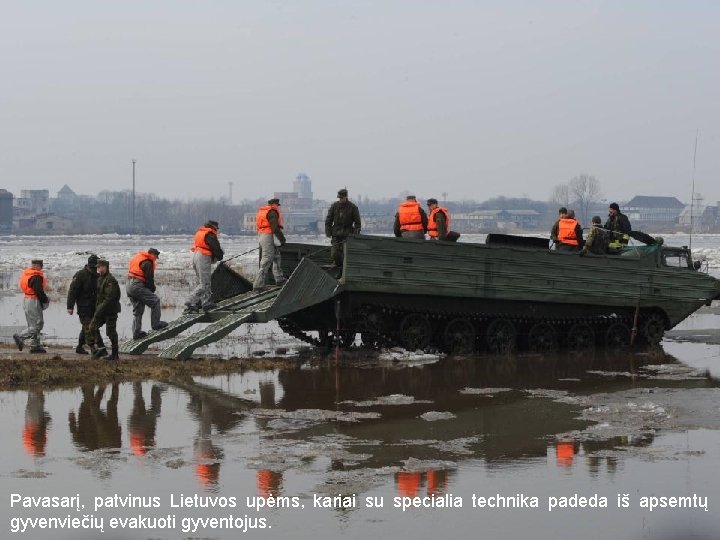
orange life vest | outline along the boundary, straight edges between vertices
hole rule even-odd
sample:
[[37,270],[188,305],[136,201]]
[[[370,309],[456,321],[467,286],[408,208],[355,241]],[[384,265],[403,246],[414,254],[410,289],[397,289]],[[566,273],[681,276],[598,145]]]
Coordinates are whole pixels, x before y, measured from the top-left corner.
[[400,229],[402,231],[424,231],[420,210],[420,203],[413,201],[407,201],[400,204],[398,210]]
[[575,230],[578,224],[577,220],[568,218],[559,219],[558,236],[558,241],[564,244],[578,246],[579,242]]
[[438,231],[437,224],[435,221],[435,215],[439,212],[443,212],[446,217],[446,232],[450,230],[450,216],[449,211],[445,208],[437,207],[432,210],[428,217],[428,233],[430,237],[434,238],[438,237]]
[[190,251],[198,251],[204,255],[212,256],[212,251],[210,247],[206,242],[205,238],[206,234],[210,233],[215,235],[217,238],[218,234],[214,228],[204,226],[199,228],[194,237],[194,246]]
[[259,208],[256,217],[256,229],[258,233],[272,234],[272,230],[267,216],[270,210],[275,210],[278,215],[278,222],[279,226],[282,226],[282,215],[278,205],[264,205]]
[[38,276],[41,278],[42,286],[43,290],[45,290],[46,282],[45,276],[43,272],[39,270],[29,267],[24,270],[20,277],[19,284],[20,289],[22,290],[26,298],[37,298],[35,291],[30,287],[29,282],[32,277]]
[[145,282],[145,276],[140,264],[148,260],[152,261],[153,271],[156,271],[156,261],[152,254],[145,252],[139,252],[130,259],[128,270],[128,277],[130,277]]

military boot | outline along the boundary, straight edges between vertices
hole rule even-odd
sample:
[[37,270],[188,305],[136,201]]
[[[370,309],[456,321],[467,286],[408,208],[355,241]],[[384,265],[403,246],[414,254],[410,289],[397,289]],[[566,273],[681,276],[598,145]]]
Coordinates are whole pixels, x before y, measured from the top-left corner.
[[84,347],[85,346],[79,345],[78,345],[75,350],[76,354],[86,355],[89,354]]
[[106,360],[113,361],[119,361],[118,350],[116,347],[113,347],[110,355],[105,358]]
[[96,359],[107,356],[107,349],[103,346],[104,347],[93,348],[92,357]]
[[47,353],[46,349],[41,345],[37,344],[39,345],[34,345],[30,348],[29,352],[32,353]]

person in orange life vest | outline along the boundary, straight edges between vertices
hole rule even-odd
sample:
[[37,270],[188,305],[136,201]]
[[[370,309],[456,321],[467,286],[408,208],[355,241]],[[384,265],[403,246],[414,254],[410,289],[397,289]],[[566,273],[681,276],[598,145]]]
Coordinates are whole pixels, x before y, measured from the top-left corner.
[[256,226],[260,251],[260,265],[259,272],[252,286],[257,289],[265,286],[268,272],[272,266],[276,284],[281,284],[285,281],[280,264],[280,251],[276,248],[274,239],[277,239],[281,247],[287,242],[282,231],[283,225],[282,215],[280,209],[280,202],[279,198],[268,199],[268,204],[260,207],[256,217]]
[[427,199],[427,205],[430,212],[428,218],[428,234],[432,240],[447,240],[447,236],[449,231],[450,219],[449,211],[445,208],[439,206],[437,199],[433,198]]
[[20,288],[24,294],[24,309],[27,325],[26,330],[20,334],[14,334],[13,338],[18,349],[22,352],[25,339],[31,338],[31,353],[47,353],[40,341],[40,333],[44,325],[43,310],[49,306],[49,300],[45,292],[46,279],[42,270],[43,266],[43,261],[39,259],[33,259],[29,267],[22,272],[19,282]]
[[196,312],[201,308],[206,311],[217,306],[212,301],[211,281],[212,269],[212,264],[223,259],[224,254],[218,239],[219,231],[219,225],[217,221],[209,220],[195,232],[193,250],[193,266],[197,280],[197,286],[185,304],[187,313]]
[[401,203],[395,216],[394,229],[394,233],[396,237],[419,239],[423,239],[428,227],[428,219],[427,215],[418,202],[414,195],[408,195],[405,202]]
[[558,238],[557,249],[565,251],[578,251],[583,247],[582,227],[576,219],[574,210],[569,210],[566,217],[558,220]]
[[160,300],[155,293],[156,289],[154,278],[157,259],[161,253],[153,247],[148,250],[139,252],[130,259],[128,270],[128,278],[126,286],[126,293],[132,304],[134,317],[132,327],[133,339],[139,339],[147,335],[142,329],[142,319],[146,305],[151,309],[151,329],[159,330],[167,326],[167,322],[161,321],[161,313]]
[[553,225],[551,229],[550,236],[551,242],[552,240],[553,245],[557,245],[558,241],[558,237],[559,225],[560,219],[563,219],[567,217],[567,208],[561,206],[558,212],[559,216],[555,223]]

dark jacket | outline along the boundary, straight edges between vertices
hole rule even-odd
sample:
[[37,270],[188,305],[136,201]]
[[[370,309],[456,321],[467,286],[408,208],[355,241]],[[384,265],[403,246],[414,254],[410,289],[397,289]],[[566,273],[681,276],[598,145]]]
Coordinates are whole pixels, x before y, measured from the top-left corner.
[[204,237],[206,243],[209,247],[212,252],[212,261],[218,261],[222,260],[224,256],[224,252],[220,246],[220,244],[216,234],[209,232]]
[[358,207],[353,203],[349,201],[344,202],[336,201],[329,208],[325,222],[325,232],[326,236],[336,239],[343,239],[352,234],[359,234],[361,229],[361,220]]
[[284,234],[282,230],[283,226],[279,224],[279,218],[278,212],[274,210],[270,210],[267,214],[267,218],[270,224],[270,227],[273,234],[280,242],[281,244],[285,244],[286,240]]
[[[423,228],[423,233],[427,233],[428,222],[428,218],[426,213],[422,207],[419,207],[420,217],[421,215],[421,221]],[[402,232],[400,226],[399,213],[396,212],[394,222],[394,235],[397,237],[402,237]]]
[[438,240],[446,240],[447,234],[447,217],[444,211],[441,210],[436,213],[434,217],[435,223],[437,227],[438,236]]
[[49,299],[44,291],[42,283],[42,279],[38,276],[34,276],[29,279],[28,284],[30,288],[34,291],[37,297],[41,304],[45,304],[49,302]]
[[97,281],[97,298],[95,310],[95,316],[103,316],[105,317],[115,315],[121,311],[120,298],[120,288],[116,279],[109,271],[104,275],[99,277]]
[[622,233],[623,234],[627,234],[632,231],[630,222],[626,215],[619,212],[613,217],[608,216],[608,219],[605,224],[604,228],[614,232]]
[[78,315],[92,316],[95,310],[96,301],[97,279],[97,272],[87,266],[75,273],[68,290],[67,301],[67,310],[73,309],[77,303],[77,311]]
[[145,278],[144,286],[154,293],[156,290],[156,286],[154,282],[154,271],[153,262],[150,260],[145,260],[139,265],[142,270]]

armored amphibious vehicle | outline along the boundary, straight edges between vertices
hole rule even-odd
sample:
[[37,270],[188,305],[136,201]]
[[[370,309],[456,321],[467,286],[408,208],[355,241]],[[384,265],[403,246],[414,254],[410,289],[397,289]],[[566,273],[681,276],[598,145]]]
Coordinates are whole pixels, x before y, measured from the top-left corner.
[[548,250],[546,239],[490,234],[485,244],[442,242],[359,235],[347,239],[343,269],[331,267],[329,247],[309,244],[287,243],[281,248],[283,271],[290,277],[281,288],[272,286],[256,291],[227,268],[216,288],[218,307],[208,313],[184,315],[164,329],[123,345],[121,351],[139,353],[152,343],[172,337],[197,323],[210,322],[205,328],[172,344],[159,355],[168,358],[188,358],[197,347],[216,341],[244,323],[277,320],[284,332],[316,345],[359,345],[376,348],[398,345],[411,350],[440,350],[464,354],[478,349],[500,354],[520,348],[541,352],[563,347],[575,350],[597,346],[626,347],[632,342],[650,344],[659,342],[665,332],[705,304],[720,297],[720,281],[699,270],[687,248],[667,247],[646,236],[647,245],[627,247],[612,255],[589,255]]

